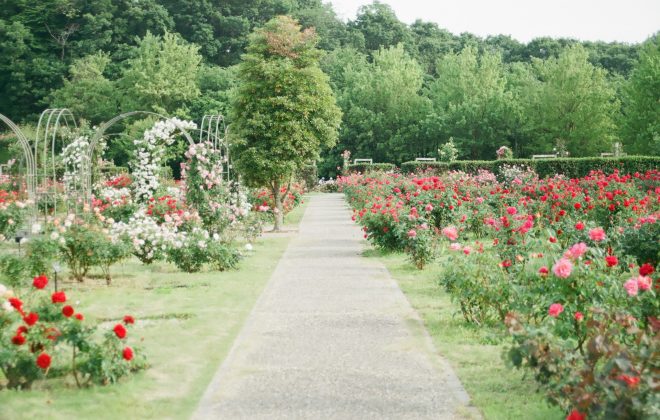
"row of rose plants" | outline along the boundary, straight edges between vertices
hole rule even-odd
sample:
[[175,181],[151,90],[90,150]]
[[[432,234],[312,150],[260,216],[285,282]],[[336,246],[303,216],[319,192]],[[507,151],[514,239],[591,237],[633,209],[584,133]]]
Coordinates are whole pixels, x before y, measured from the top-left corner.
[[593,172],[584,178],[570,179],[559,176],[542,180],[522,168],[510,168],[512,176],[502,180],[485,171],[472,175],[452,173],[442,177],[398,174],[350,175],[340,179],[339,183],[354,211],[353,219],[361,225],[368,240],[380,248],[406,251],[415,265],[421,269],[440,254],[443,273],[440,283],[457,303],[466,322],[478,325],[501,325],[511,338],[507,359],[514,365],[530,371],[551,402],[565,410],[570,418],[653,418],[659,415],[660,331],[657,271],[660,258],[660,171],[630,174]]
[[64,291],[46,292],[49,281],[46,276],[38,276],[33,279],[31,290],[19,297],[0,283],[0,370],[6,379],[8,389],[30,389],[35,381],[53,378],[69,377],[79,388],[93,384],[104,385],[113,383],[130,374],[146,367],[146,358],[133,346],[129,345],[128,330],[136,321],[128,314],[111,327],[103,325],[91,325],[79,311],[75,309]]

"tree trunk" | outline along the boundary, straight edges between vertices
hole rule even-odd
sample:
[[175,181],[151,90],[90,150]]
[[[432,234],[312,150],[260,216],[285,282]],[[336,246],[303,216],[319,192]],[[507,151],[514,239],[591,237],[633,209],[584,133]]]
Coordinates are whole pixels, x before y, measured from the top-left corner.
[[273,194],[275,203],[274,216],[274,224],[273,231],[278,232],[282,230],[283,222],[283,197],[281,191],[281,186],[279,181],[276,181],[273,185]]

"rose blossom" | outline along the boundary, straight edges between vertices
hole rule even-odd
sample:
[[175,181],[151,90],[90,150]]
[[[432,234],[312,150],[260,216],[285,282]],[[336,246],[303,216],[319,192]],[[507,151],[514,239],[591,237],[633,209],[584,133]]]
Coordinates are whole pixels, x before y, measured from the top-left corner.
[[585,227],[584,223],[580,222],[578,222],[575,224],[575,228],[580,231],[584,229]]
[[122,353],[123,358],[127,361],[128,361],[132,360],[134,355],[131,347],[125,347]]
[[417,232],[413,229],[412,229],[408,231],[407,236],[412,239],[416,238],[417,234]]
[[67,305],[62,308],[62,313],[66,318],[71,317],[74,313],[74,309],[72,306],[68,305]]
[[600,227],[596,227],[598,228],[591,229],[589,232],[589,237],[594,241],[603,241],[606,237],[604,229]]
[[543,267],[539,268],[538,273],[542,276],[546,276],[549,272],[548,268],[545,266],[541,266]]
[[624,283],[624,287],[626,290],[629,296],[636,296],[638,293],[638,287],[639,289],[638,283],[636,278],[632,278],[630,279]]
[[460,244],[456,242],[452,242],[454,243],[451,243],[449,248],[453,251],[460,251],[462,248]]
[[452,226],[450,226],[442,229],[442,234],[446,236],[449,240],[454,241],[458,238],[458,232],[456,228]]
[[654,272],[654,268],[651,264],[647,263],[646,263],[639,267],[639,274],[643,276],[646,276],[653,273]]
[[563,312],[564,308],[562,304],[558,303],[554,303],[549,306],[548,314],[552,317],[557,317]]
[[517,210],[516,207],[514,207],[510,206],[509,208],[508,206],[506,210],[509,215],[513,215],[517,214]]
[[564,257],[557,261],[552,268],[553,273],[558,277],[563,278],[568,278],[571,274],[573,267],[573,265],[569,259]]
[[44,289],[48,283],[48,280],[46,276],[42,275],[40,276],[34,277],[33,282],[33,286],[38,289]]
[[125,328],[122,324],[116,324],[113,330],[118,338],[120,339],[124,339],[126,336],[127,332]]
[[62,303],[66,302],[66,296],[64,292],[54,292],[52,295],[51,300],[52,298],[52,303]]
[[641,276],[641,275],[636,278],[638,286],[638,288],[644,291],[646,291],[650,289],[652,284],[652,280],[651,277],[647,276]]
[[564,258],[565,257],[576,259],[580,258],[586,251],[587,250],[587,246],[585,243],[581,242],[576,244],[575,244],[564,254]]
[[46,353],[42,353],[37,357],[36,362],[37,366],[42,369],[45,370],[49,368],[51,363],[51,356]]
[[581,312],[577,311],[579,312],[575,312],[574,317],[575,320],[579,322],[583,320],[584,316]]
[[613,267],[617,265],[618,265],[618,258],[615,256],[606,256],[605,259],[607,266],[608,267]]

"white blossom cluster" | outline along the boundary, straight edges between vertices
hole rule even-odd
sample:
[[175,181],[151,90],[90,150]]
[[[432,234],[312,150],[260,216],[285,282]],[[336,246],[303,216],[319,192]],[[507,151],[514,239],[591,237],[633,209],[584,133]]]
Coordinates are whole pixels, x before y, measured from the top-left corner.
[[90,145],[88,136],[79,136],[64,148],[62,152],[62,159],[65,167],[65,171],[63,181],[67,192],[75,191],[77,185],[79,185],[81,179],[84,171],[89,167],[89,149]]
[[158,173],[164,153],[163,145],[171,145],[174,141],[174,133],[178,130],[192,130],[197,128],[194,122],[181,120],[177,118],[172,118],[163,121],[159,121],[150,129],[145,132],[142,139],[135,140],[134,143],[137,147],[136,154],[136,158],[132,163],[133,175],[134,181],[133,186],[136,199],[140,201],[147,201],[159,187]]
[[0,284],[0,300],[2,303],[1,307],[4,311],[9,312],[13,311],[13,308],[9,301],[9,299],[14,296],[13,295],[12,291],[2,284]]
[[128,223],[122,222],[117,222],[112,225],[110,231],[110,236],[114,242],[123,239],[127,239],[133,248],[133,252],[137,257],[143,261],[151,261],[160,257],[166,252],[169,247],[174,247],[178,248],[183,246],[183,235],[178,232],[175,226],[165,223],[160,225],[151,217],[146,214],[144,209],[140,209],[129,219]]
[[98,193],[98,198],[102,199],[106,202],[111,204],[112,206],[116,206],[128,204],[131,202],[131,192],[129,188],[125,187],[121,188],[105,187]]

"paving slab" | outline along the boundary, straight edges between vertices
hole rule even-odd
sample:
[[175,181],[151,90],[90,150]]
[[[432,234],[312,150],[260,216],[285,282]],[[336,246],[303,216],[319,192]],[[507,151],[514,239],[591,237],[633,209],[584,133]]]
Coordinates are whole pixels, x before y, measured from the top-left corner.
[[417,314],[382,264],[361,256],[365,246],[361,231],[351,220],[351,214],[341,194],[312,195],[297,234],[292,240],[229,353],[205,393],[193,417],[199,419],[444,419],[479,418],[478,411],[472,407],[467,394],[449,365],[436,351]]

